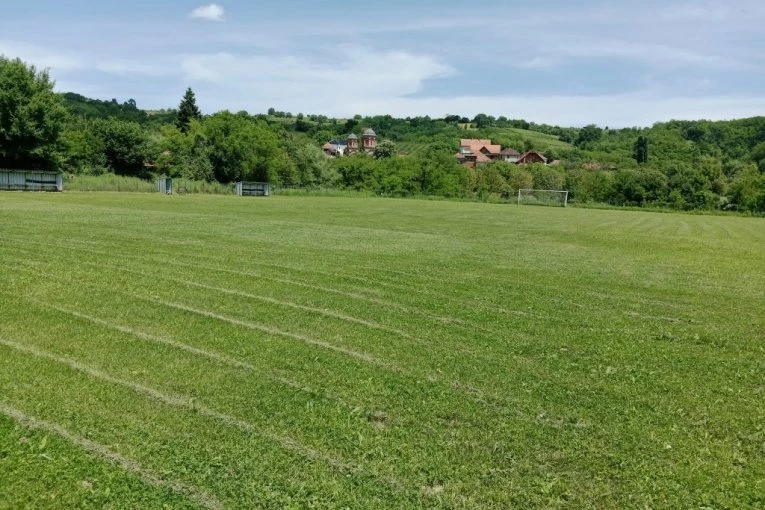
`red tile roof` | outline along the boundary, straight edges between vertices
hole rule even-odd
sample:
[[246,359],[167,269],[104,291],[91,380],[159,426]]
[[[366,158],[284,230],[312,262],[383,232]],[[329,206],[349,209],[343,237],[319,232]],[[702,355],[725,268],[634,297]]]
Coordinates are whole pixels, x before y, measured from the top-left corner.
[[492,161],[491,158],[480,152],[476,152],[478,153],[475,153],[477,163],[486,163]]
[[470,151],[474,153],[478,153],[485,148],[489,154],[500,154],[501,150],[501,145],[492,144],[491,140],[485,139],[461,139],[460,142],[461,147],[468,147]]

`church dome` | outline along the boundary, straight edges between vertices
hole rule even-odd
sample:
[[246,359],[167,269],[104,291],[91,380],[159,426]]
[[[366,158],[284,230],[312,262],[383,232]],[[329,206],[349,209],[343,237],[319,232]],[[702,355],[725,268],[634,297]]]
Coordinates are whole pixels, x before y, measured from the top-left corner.
[[359,138],[353,133],[351,133],[348,137],[347,139],[354,139],[354,140]]
[[368,128],[363,132],[363,136],[366,137],[376,137],[376,133],[370,128]]

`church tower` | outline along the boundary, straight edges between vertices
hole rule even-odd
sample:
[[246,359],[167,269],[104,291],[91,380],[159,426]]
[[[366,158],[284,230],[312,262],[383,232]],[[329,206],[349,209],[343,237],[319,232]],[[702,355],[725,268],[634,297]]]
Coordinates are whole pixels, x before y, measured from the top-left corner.
[[377,143],[377,137],[375,132],[370,128],[364,130],[362,137],[362,142],[363,150],[367,152],[372,152],[375,150]]
[[347,139],[347,149],[346,149],[348,154],[352,154],[358,152],[359,147],[358,144],[358,137],[352,132]]

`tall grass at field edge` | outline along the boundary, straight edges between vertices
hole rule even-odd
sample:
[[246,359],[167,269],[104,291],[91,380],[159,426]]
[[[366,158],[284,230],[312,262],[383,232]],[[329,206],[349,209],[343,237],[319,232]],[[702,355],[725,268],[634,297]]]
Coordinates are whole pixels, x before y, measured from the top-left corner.
[[[99,191],[122,192],[139,192],[152,193],[157,191],[155,182],[134,177],[123,176],[111,174],[96,175],[65,175],[64,189],[70,191]],[[187,193],[218,194],[234,194],[234,187],[225,185],[215,182],[198,181],[176,178],[173,182],[173,192],[178,194]]]

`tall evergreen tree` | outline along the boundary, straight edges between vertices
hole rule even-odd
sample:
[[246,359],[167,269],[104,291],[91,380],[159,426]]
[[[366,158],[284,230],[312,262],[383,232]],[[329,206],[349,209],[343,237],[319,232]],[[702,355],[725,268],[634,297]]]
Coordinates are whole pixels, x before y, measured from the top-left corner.
[[177,128],[184,133],[188,132],[190,124],[193,119],[201,119],[201,113],[196,104],[195,94],[189,86],[186,91],[179,106],[176,122]]
[[648,159],[648,141],[647,137],[640,135],[634,144],[633,151],[634,149],[633,156],[638,164],[643,164],[647,163]]

